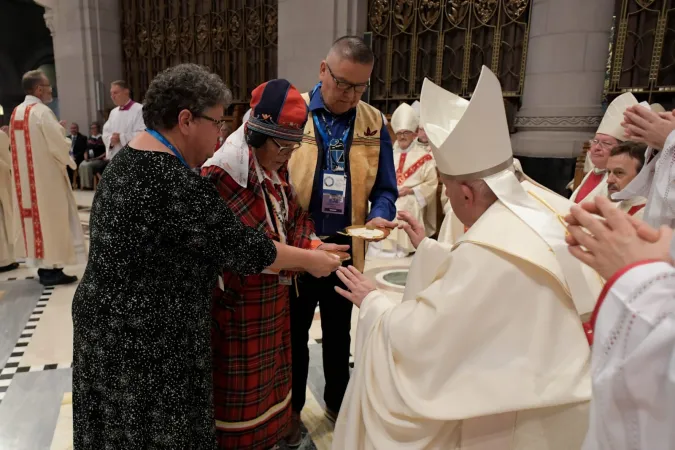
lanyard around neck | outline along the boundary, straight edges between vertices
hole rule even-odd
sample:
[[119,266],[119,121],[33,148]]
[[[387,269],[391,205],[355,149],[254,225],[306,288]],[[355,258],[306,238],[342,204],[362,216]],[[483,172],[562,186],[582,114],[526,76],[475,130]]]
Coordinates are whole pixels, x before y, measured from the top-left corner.
[[174,145],[169,142],[165,137],[155,130],[149,128],[145,128],[147,132],[154,137],[170,150],[179,160],[183,165],[190,169],[190,167],[185,160],[180,152],[176,149]]

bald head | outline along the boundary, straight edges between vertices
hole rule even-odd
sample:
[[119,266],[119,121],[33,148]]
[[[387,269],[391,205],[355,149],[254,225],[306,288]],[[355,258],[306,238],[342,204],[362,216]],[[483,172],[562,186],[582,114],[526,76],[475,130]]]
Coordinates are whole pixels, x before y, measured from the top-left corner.
[[453,211],[457,217],[465,226],[469,227],[473,225],[491,205],[495,203],[498,199],[496,195],[484,180],[459,181],[448,178],[442,174],[441,179],[446,189],[446,193],[450,201]]
[[336,59],[349,61],[353,63],[365,65],[372,65],[374,62],[374,55],[372,51],[368,46],[361,38],[354,36],[345,36],[336,40],[333,44],[327,55],[326,60],[330,61]]

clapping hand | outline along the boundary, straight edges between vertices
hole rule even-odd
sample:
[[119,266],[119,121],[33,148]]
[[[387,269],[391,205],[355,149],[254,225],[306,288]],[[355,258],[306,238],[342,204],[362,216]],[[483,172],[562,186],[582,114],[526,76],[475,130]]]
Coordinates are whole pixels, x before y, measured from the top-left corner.
[[409,212],[403,211],[398,211],[398,220],[404,221],[398,226],[406,232],[409,237],[414,248],[417,249],[420,244],[426,236],[424,225],[416,220]]
[[628,108],[624,113],[624,121],[622,125],[624,128],[627,140],[644,143],[655,149],[663,149],[666,140],[668,136],[675,128],[675,110],[671,112],[657,113],[642,106],[639,105]]
[[375,285],[370,279],[366,277],[355,268],[352,266],[347,267],[349,268],[340,267],[337,272],[338,278],[343,282],[347,289],[346,290],[336,286],[335,291],[358,307],[360,307],[363,301],[368,294],[376,289]]
[[[578,259],[596,270],[606,280],[622,268],[646,260],[657,260],[672,263],[669,250],[674,231],[665,226],[657,230],[616,208],[606,197],[597,196],[594,204],[585,204],[581,207],[577,205],[572,207],[570,216],[566,218],[570,234],[567,238],[571,253]],[[605,221],[590,214],[597,213],[606,219]]]

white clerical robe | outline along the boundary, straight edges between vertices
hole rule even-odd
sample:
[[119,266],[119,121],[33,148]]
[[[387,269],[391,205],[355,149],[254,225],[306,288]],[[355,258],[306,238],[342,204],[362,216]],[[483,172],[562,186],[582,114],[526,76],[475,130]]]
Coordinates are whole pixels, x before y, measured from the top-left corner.
[[582,450],[663,450],[675,448],[675,333],[675,269],[667,263],[657,262],[637,265],[622,270],[609,280],[600,304],[594,334],[592,361],[593,398],[591,402],[589,431]]
[[401,449],[524,450],[564,450],[580,448],[587,429],[587,408],[591,393],[589,368],[590,350],[577,310],[561,280],[561,268],[547,244],[499,200],[489,208],[453,248],[426,238],[417,250],[410,270],[402,303],[396,304],[382,292],[374,291],[365,298],[360,309],[355,351],[355,367],[337,420],[332,449],[337,450]]
[[647,202],[646,198],[640,196],[636,196],[629,199],[620,201],[616,203],[617,208],[629,214],[638,219],[643,219],[645,208]]
[[61,267],[86,262],[86,251],[84,237],[66,167],[77,168],[70,155],[71,140],[66,137],[65,130],[58,122],[53,112],[36,97],[26,96],[25,102],[16,107],[12,115],[10,127],[13,167],[18,169],[13,172],[13,181],[15,221],[14,231],[17,256],[26,256],[27,265],[48,269]]
[[644,220],[650,225],[654,227],[665,225],[675,228],[675,189],[670,189],[675,179],[675,170],[673,170],[673,161],[675,157],[675,131],[672,131],[665,142],[664,148],[656,155],[654,149],[648,148],[646,155],[647,162],[639,173],[621,192],[613,194],[612,198],[616,200],[622,200],[637,196],[642,196],[648,198],[644,213]]
[[12,198],[11,166],[12,168],[11,154],[9,148],[10,144],[8,135],[0,130],[0,267],[7,266],[15,262],[14,249],[14,237],[13,228],[14,214]]
[[[145,130],[145,126],[142,113],[142,105],[131,100],[124,106],[115,108],[111,111],[108,119],[104,125],[103,129],[102,136],[106,149],[106,159],[110,160],[139,133]],[[111,146],[110,142],[113,133],[119,133],[120,141],[117,145]]]
[[[607,176],[607,172],[597,169],[593,169],[586,174],[579,186],[571,195],[570,200],[576,203],[593,201],[593,200],[597,195],[608,197]],[[593,177],[601,175],[603,176],[599,181],[583,198],[578,201],[579,195],[588,189],[587,183],[591,183],[595,180]]]
[[[406,150],[402,150],[396,141],[394,145],[394,160],[397,172],[397,183],[400,178],[399,187],[404,186],[412,189],[413,194],[397,198],[396,203],[397,211],[408,211],[418,222],[426,224],[428,219],[426,212],[431,204],[435,210],[436,195],[438,184],[438,177],[433,157],[416,139]],[[415,251],[406,232],[401,229],[394,229],[386,240],[369,245],[369,257],[403,257]],[[430,230],[425,227],[428,237],[436,230]]]
[[[521,164],[514,159],[514,167],[521,180],[521,186],[538,200],[543,202],[554,210],[557,215],[564,216],[568,215],[570,208],[573,204],[570,201],[540,184],[522,172]],[[445,215],[437,240],[446,244],[453,245],[465,232],[466,228],[452,211],[452,208],[444,188],[441,199]]]

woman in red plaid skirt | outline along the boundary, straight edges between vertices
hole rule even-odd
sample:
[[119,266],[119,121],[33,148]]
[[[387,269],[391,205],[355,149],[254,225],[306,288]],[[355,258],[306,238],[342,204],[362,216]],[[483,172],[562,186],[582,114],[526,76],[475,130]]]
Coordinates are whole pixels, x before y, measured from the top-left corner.
[[[271,449],[283,442],[286,447],[298,447],[302,441],[298,417],[291,418],[291,349],[289,291],[293,273],[266,271],[259,275],[242,276],[225,271],[214,293],[212,334],[215,414],[218,443],[220,449]],[[287,163],[293,151],[299,147],[307,117],[307,107],[299,92],[286,80],[278,79],[262,84],[252,92],[251,115],[247,121],[202,168],[202,175],[210,177],[230,208],[244,224],[265,232],[274,240],[301,248],[311,248],[321,246],[321,250],[345,250],[329,244],[322,245],[313,235],[314,228],[308,214],[300,208],[288,180]]]

